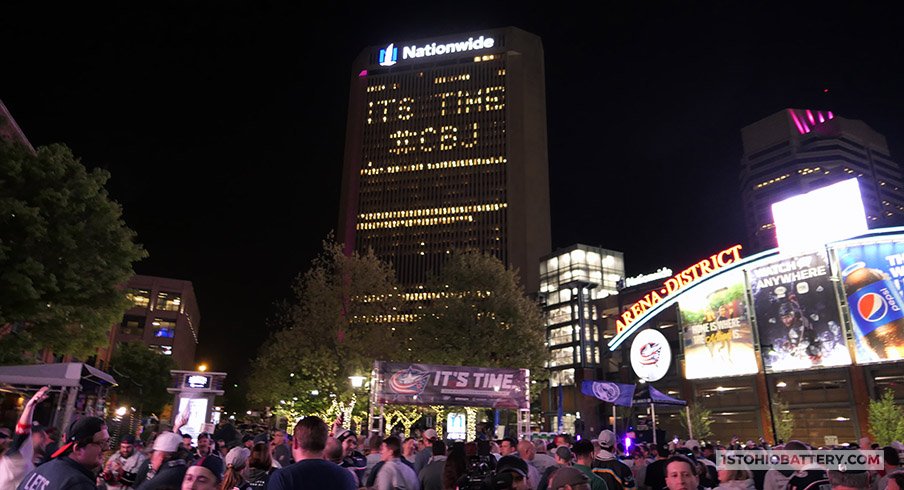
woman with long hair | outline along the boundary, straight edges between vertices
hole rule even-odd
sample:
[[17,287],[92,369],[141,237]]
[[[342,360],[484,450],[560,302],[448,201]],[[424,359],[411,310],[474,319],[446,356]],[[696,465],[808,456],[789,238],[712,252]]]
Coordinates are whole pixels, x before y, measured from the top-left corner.
[[243,473],[244,478],[252,489],[265,488],[268,480],[272,471],[272,460],[269,448],[267,444],[263,442],[258,442],[253,446],[245,469]]

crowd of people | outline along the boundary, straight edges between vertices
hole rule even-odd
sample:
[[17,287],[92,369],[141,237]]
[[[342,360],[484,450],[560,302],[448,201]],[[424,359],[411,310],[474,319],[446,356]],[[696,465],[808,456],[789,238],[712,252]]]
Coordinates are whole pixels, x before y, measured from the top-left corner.
[[[161,427],[145,440],[128,435],[121,436],[117,448],[110,448],[110,433],[102,418],[82,417],[72,423],[59,442],[43,428],[31,424],[35,406],[48,396],[44,387],[26,402],[14,432],[0,432],[0,489],[26,490],[328,490],[471,490],[494,489],[533,490],[694,490],[722,488],[733,490],[904,490],[904,471],[900,471],[900,444],[882,448],[865,441],[847,446],[845,451],[861,447],[883,451],[885,468],[871,471],[802,466],[791,469],[731,469],[718,466],[716,450],[764,451],[770,448],[763,443],[733,441],[724,447],[689,441],[660,444],[637,443],[626,449],[611,430],[602,430],[594,440],[558,435],[551,440],[506,438],[496,441],[482,435],[472,442],[444,441],[433,428],[418,432],[417,437],[371,435],[365,439],[335,420],[331,426],[316,416],[303,417],[290,435],[275,429],[242,434],[228,424],[212,434],[202,433],[195,437],[179,431],[188,417],[181,413],[173,427]],[[788,441],[781,449],[807,452],[812,449],[801,441]]]

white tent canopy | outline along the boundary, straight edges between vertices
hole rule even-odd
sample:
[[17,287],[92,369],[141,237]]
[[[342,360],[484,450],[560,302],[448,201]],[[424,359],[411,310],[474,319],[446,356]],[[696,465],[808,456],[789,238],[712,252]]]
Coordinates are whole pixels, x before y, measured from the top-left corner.
[[115,379],[108,374],[84,363],[58,363],[54,364],[20,365],[12,366],[0,366],[0,386],[10,385],[15,388],[48,386],[53,387],[70,387],[79,386],[86,382],[104,386],[117,386]]
[[[65,431],[76,412],[76,402],[80,391],[85,390],[96,394],[102,399],[107,389],[117,385],[115,379],[105,372],[83,363],[58,363],[54,364],[19,365],[13,366],[0,366],[0,391],[19,393],[35,391],[42,386],[49,386],[52,391],[59,391],[51,425]],[[94,415],[92,408],[78,411],[78,414]]]

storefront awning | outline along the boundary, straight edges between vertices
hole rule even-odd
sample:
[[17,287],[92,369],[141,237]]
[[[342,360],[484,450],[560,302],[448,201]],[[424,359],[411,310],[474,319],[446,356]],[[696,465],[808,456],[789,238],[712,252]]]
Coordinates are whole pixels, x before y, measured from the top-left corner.
[[55,364],[20,365],[12,366],[0,366],[0,387],[12,388],[17,391],[26,390],[30,387],[48,386],[52,387],[71,387],[90,384],[109,387],[117,385],[115,379],[105,372],[83,363],[59,363]]

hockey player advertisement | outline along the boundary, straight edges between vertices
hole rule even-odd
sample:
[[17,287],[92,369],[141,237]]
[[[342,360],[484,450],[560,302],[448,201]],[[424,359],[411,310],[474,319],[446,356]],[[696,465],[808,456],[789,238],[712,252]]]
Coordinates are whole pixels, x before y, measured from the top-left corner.
[[767,372],[775,372],[847,365],[851,363],[850,353],[846,343],[835,292],[832,285],[830,267],[824,250],[813,253],[784,258],[750,270],[748,277],[753,298],[757,328],[765,368]]
[[904,359],[904,303],[901,291],[901,279],[904,275],[904,236],[898,235],[891,239],[885,238],[881,242],[838,248],[837,252],[844,289],[852,319],[857,362],[864,363]]
[[711,279],[684,293],[679,302],[685,361],[686,379],[696,379],[753,374],[758,371],[753,342],[753,335],[748,312],[742,271],[733,271]]

